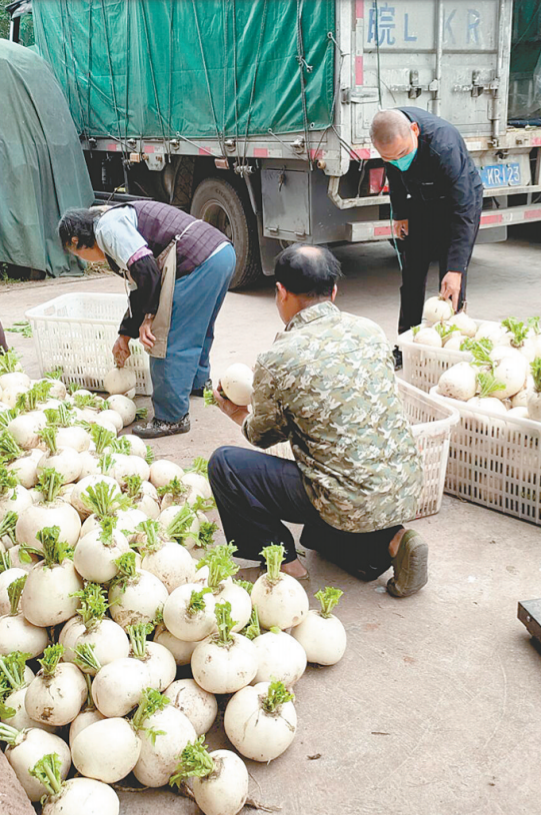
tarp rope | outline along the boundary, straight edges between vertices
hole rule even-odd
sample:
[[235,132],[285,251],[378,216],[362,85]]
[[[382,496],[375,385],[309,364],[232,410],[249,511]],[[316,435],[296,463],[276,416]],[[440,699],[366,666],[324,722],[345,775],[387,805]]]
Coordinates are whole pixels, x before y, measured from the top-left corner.
[[301,94],[305,135],[305,145],[310,172],[313,169],[310,151],[309,128],[304,71],[306,69],[309,74],[313,70],[313,66],[307,64],[304,54],[304,50],[302,30],[302,17],[304,0],[297,0],[297,60],[299,64],[299,69],[301,89]]
[[220,143],[222,151],[222,157],[226,157],[226,153],[225,146],[221,137],[213,101],[212,94],[206,61],[204,51],[202,38],[196,6],[196,0],[192,0],[193,11],[198,37],[202,61],[204,69],[207,88],[209,98],[209,102],[213,118],[217,138]]
[[117,102],[115,85],[115,81],[109,42],[109,36],[107,22],[107,18],[104,0],[101,0],[101,5],[104,27],[104,35],[110,74],[112,99],[116,118],[117,119],[118,141],[122,143],[122,135],[120,121],[120,116]]
[[[144,26],[150,72],[155,100],[156,108],[164,142],[168,142],[165,130],[163,117],[161,112],[155,74],[149,35],[147,15],[144,2],[141,6],[141,10]],[[167,152],[170,153],[170,145],[167,143]]]
[[251,92],[247,114],[246,127],[244,140],[243,157],[243,165],[247,164],[247,154],[249,130],[252,112],[256,83],[261,57],[262,45],[265,31],[268,7],[268,0],[264,0],[264,4],[261,23],[258,47],[254,67],[254,71]]
[[76,56],[73,41],[73,37],[71,19],[67,0],[63,0],[63,5],[61,2],[62,27],[64,30],[64,17],[63,6],[65,6],[67,25],[72,58],[72,64],[75,81],[75,86],[77,105],[79,110],[79,114],[81,118],[82,133],[86,138],[87,132],[87,128],[85,120],[84,113],[81,101],[81,95],[78,77],[78,73],[76,61]]

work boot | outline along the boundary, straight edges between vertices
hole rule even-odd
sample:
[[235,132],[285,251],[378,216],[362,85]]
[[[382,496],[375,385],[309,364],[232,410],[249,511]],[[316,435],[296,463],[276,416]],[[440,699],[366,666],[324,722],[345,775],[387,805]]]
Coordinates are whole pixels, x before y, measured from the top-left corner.
[[407,530],[403,535],[398,548],[397,554],[392,559],[394,575],[387,583],[387,592],[396,597],[407,597],[419,591],[427,582],[428,546],[421,536],[415,530]]
[[191,390],[190,396],[197,397],[203,397],[206,390],[213,390],[212,380],[208,379],[205,383],[203,387],[199,388],[195,388]]
[[190,431],[190,421],[189,414],[187,414],[176,422],[171,422],[160,420],[155,417],[145,424],[135,426],[131,432],[138,437],[145,439],[152,439],[186,433]]
[[394,365],[395,371],[402,370],[403,364],[403,357],[402,352],[396,344],[392,352],[394,360]]

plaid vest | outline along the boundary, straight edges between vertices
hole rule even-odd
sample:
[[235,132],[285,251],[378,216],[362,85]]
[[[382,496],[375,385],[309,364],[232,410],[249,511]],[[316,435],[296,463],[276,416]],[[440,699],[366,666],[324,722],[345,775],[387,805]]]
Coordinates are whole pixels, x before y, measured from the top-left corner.
[[[147,242],[154,256],[158,257],[176,235],[181,234],[191,222],[196,220],[190,215],[172,206],[155,201],[142,200],[128,203],[137,211],[139,232]],[[191,273],[196,267],[201,265],[224,242],[230,242],[224,234],[208,223],[198,220],[186,233],[178,243],[177,252],[177,278]]]

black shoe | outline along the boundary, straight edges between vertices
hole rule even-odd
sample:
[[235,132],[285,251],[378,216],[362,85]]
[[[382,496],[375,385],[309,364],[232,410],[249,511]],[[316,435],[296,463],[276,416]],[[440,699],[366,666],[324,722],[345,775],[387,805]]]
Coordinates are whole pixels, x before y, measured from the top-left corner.
[[396,371],[402,370],[403,364],[403,356],[400,348],[396,345],[392,352],[394,360],[394,367]]
[[155,418],[143,425],[137,425],[130,431],[135,435],[144,439],[152,439],[186,433],[190,431],[190,419],[188,413],[177,422],[172,422],[162,421]]
[[212,380],[208,379],[202,388],[196,388],[191,391],[190,395],[196,397],[203,397],[206,390],[211,390],[212,392],[213,387]]

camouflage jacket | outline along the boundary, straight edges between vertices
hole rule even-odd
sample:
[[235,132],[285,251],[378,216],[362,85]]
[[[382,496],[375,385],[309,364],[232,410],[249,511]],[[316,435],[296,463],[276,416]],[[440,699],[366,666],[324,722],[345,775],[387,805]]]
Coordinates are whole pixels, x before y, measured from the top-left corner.
[[422,486],[422,468],[421,459],[399,397],[391,352],[382,329],[370,320],[344,313],[327,300],[299,312],[277,337],[271,349],[258,357],[255,369],[252,412],[243,424],[244,435],[254,445],[264,449],[289,439],[309,497],[325,522],[334,527],[348,532],[367,532],[388,528],[414,518]]

